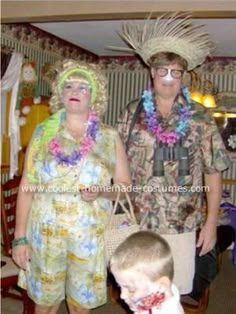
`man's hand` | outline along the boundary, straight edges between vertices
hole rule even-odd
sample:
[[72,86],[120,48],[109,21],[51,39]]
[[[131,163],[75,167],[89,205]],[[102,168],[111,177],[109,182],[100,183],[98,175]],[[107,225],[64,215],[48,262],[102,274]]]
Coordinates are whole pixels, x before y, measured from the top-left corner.
[[197,246],[199,249],[201,246],[201,250],[199,255],[201,256],[206,254],[213,249],[216,243],[217,236],[216,233],[216,228],[215,224],[208,224],[206,223],[201,230],[199,234],[199,236],[196,247]]

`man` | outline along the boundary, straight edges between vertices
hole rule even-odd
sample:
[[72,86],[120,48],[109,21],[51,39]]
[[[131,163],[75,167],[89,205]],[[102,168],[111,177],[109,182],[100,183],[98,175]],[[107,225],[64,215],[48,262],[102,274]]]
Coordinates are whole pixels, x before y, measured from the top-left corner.
[[[138,192],[135,197],[135,204],[138,210],[143,213],[148,227],[162,234],[169,243],[174,255],[175,276],[174,280],[182,294],[191,293],[195,266],[196,245],[200,257],[205,255],[214,248],[216,241],[216,230],[218,210],[221,198],[221,172],[228,168],[230,162],[226,154],[225,149],[216,125],[213,119],[205,109],[191,99],[189,92],[182,84],[184,73],[193,69],[202,63],[211,50],[212,44],[207,33],[199,32],[199,28],[193,27],[189,16],[185,14],[179,16],[174,14],[167,19],[160,18],[154,23],[146,23],[143,28],[125,24],[120,36],[133,48],[127,49],[138,54],[149,67],[153,85],[153,89],[144,91],[139,104],[133,102],[128,108],[118,126],[123,139],[127,144],[127,150],[130,163],[133,184]],[[203,195],[206,191],[207,205],[207,216],[203,220]],[[200,232],[196,239],[196,232],[200,227]]]

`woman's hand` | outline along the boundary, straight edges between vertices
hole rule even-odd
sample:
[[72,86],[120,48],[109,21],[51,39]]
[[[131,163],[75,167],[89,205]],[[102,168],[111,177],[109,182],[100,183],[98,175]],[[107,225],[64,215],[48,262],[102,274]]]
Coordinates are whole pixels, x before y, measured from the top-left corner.
[[95,186],[92,186],[88,188],[82,189],[80,193],[81,193],[81,199],[84,201],[91,202],[95,200],[101,195],[101,190],[100,192],[99,186],[93,185]]
[[27,263],[30,261],[30,249],[29,245],[25,244],[27,245],[19,245],[13,248],[12,251],[12,257],[15,263],[21,268],[25,270],[26,270]]

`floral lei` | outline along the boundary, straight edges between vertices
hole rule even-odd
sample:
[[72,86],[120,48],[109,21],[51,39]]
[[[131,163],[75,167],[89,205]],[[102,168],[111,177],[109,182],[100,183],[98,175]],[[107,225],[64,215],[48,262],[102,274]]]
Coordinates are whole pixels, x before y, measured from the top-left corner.
[[190,112],[191,107],[189,104],[191,100],[189,92],[187,88],[183,87],[181,90],[186,99],[188,104],[180,108],[179,113],[179,120],[176,127],[175,131],[165,131],[162,126],[158,124],[157,117],[155,110],[155,107],[153,102],[153,98],[152,91],[148,90],[145,90],[142,95],[143,103],[145,114],[145,119],[147,126],[147,128],[151,134],[157,137],[161,142],[166,143],[171,145],[175,144],[180,137],[185,134],[187,128],[189,124],[188,119]]
[[86,135],[82,141],[80,145],[78,150],[74,150],[73,152],[69,154],[65,154],[57,136],[56,136],[50,140],[49,144],[49,149],[51,153],[54,157],[58,164],[71,165],[76,165],[76,163],[87,155],[91,150],[95,142],[99,126],[99,120],[95,111],[90,110],[89,113],[88,122],[88,126],[86,131]]

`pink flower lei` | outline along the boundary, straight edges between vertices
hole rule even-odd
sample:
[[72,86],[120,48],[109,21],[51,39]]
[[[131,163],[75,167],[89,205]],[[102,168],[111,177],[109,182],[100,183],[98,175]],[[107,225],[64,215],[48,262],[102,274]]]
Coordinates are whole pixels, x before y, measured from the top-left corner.
[[58,164],[71,165],[76,165],[76,163],[87,155],[91,150],[95,142],[99,126],[99,120],[95,111],[90,110],[89,112],[88,123],[86,134],[80,145],[78,150],[74,150],[71,154],[65,154],[57,136],[56,136],[50,140],[49,145],[49,149],[51,153],[57,162]]
[[[175,131],[165,131],[162,126],[158,124],[157,118],[153,101],[152,91],[148,90],[145,90],[142,95],[144,111],[145,111],[145,120],[147,124],[147,128],[151,134],[158,138],[162,142],[171,145],[175,144],[180,137],[185,134],[186,130],[188,127],[188,119],[190,112],[191,106],[188,104],[180,109],[179,118]],[[189,104],[190,100],[191,102],[189,93],[186,87],[182,87],[182,92],[186,99]]]

